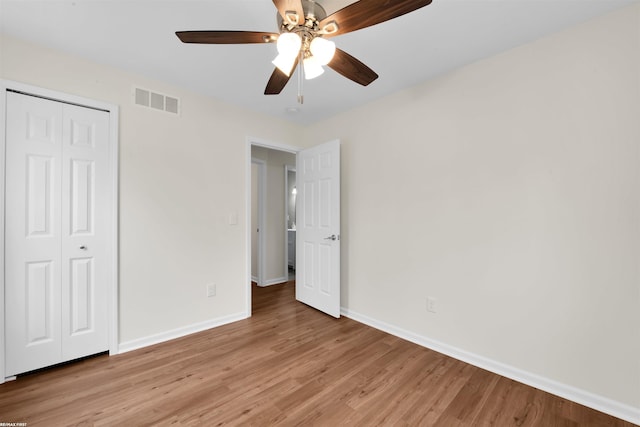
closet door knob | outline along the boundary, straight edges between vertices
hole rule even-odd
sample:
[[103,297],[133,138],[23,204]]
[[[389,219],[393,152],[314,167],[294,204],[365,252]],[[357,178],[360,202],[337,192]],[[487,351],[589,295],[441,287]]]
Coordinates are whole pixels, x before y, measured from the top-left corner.
[[87,247],[83,245],[79,247],[79,249],[84,250],[88,249],[87,248]]

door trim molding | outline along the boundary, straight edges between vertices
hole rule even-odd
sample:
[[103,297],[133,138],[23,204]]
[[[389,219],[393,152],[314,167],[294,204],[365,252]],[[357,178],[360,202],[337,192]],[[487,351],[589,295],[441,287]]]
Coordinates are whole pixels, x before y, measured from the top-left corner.
[[[112,229],[109,237],[111,241],[112,249],[110,256],[111,277],[107,284],[109,297],[107,303],[108,316],[109,355],[118,354],[118,276],[119,257],[118,246],[118,224],[119,152],[118,148],[119,120],[119,109],[117,105],[44,88],[10,80],[0,79],[0,164],[4,173],[0,173],[0,296],[0,306],[4,312],[4,298],[5,276],[4,266],[5,252],[4,246],[5,238],[5,182],[4,178],[6,141],[6,91],[15,91],[34,96],[105,111],[109,114],[109,171],[111,175],[110,185],[111,189],[111,225]],[[5,320],[3,314],[0,318],[0,384],[5,382]]]
[[245,142],[245,229],[246,239],[245,244],[246,248],[245,257],[245,290],[246,294],[245,303],[245,313],[246,317],[251,317],[252,312],[251,307],[252,303],[251,296],[251,206],[251,165],[252,161],[251,152],[251,146],[257,146],[296,154],[303,148],[271,141],[261,138],[251,136],[247,136]]
[[296,165],[288,165],[288,164],[284,166],[284,195],[285,193],[284,201],[285,205],[284,208],[285,216],[284,220],[285,224],[285,235],[284,242],[285,240],[284,257],[284,271],[288,282],[289,273],[288,269],[289,265],[288,261],[289,235],[288,221],[287,219],[289,210],[290,200],[292,196],[289,192],[289,172],[293,172],[296,173]]
[[[256,282],[258,286],[263,286],[264,282],[265,270],[264,259],[265,261],[265,239],[262,237],[266,234],[265,214],[266,176],[266,162],[260,159],[252,158],[250,163],[257,165],[258,207],[257,219],[259,232],[258,230],[257,255],[258,261],[257,263]],[[250,234],[250,249],[252,254],[252,243]],[[249,227],[250,233],[252,233],[252,227]],[[250,187],[250,196],[253,190]],[[252,270],[250,275],[253,277]]]

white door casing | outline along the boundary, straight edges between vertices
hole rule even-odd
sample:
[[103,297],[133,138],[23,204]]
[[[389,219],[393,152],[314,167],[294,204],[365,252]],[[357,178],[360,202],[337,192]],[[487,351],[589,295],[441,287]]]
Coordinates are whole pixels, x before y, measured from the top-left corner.
[[112,222],[110,207],[112,198],[109,162],[109,113],[21,94],[9,92],[7,96],[6,149],[5,287],[6,375],[12,375],[103,351],[109,349],[108,285],[111,278],[111,247],[109,243]]
[[251,280],[257,283],[258,281],[258,223],[258,165],[252,161],[251,166],[251,205],[250,209],[251,217],[250,233],[251,237]]
[[[251,245],[252,243],[252,265],[253,263],[253,246],[255,245],[255,252],[257,270],[255,273],[255,280],[258,286],[263,286],[265,278],[265,266],[266,250],[265,246],[266,220],[265,221],[266,213],[266,162],[260,159],[251,158],[251,166],[256,165],[256,188],[250,187],[251,194],[255,190],[257,194],[257,205],[255,215],[256,224],[252,224]],[[252,273],[252,279],[254,278]]]
[[[289,266],[292,266],[295,270],[295,231],[289,231],[291,225],[295,224],[295,195],[291,193],[290,186],[291,188],[290,176],[295,177],[295,166],[289,165],[284,165],[284,186],[285,220],[284,218],[285,226],[284,270],[285,274],[288,280],[289,270]],[[292,219],[289,214],[291,206],[293,206],[294,214]],[[294,181],[294,189],[295,187],[295,179]]]
[[300,151],[297,156],[297,195],[296,206],[297,228],[296,257],[297,261],[296,276],[296,299],[308,305],[335,317],[340,317],[340,142],[336,140]]

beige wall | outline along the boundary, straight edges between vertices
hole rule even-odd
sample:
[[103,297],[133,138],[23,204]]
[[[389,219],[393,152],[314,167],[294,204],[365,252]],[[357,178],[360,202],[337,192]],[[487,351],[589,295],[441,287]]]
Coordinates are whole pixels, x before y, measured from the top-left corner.
[[252,146],[252,157],[266,161],[265,227],[263,235],[265,248],[264,276],[263,280],[264,284],[270,284],[279,283],[288,280],[288,272],[285,268],[285,229],[286,225],[285,220],[285,165],[296,166],[296,154],[256,146]]
[[[156,81],[6,37],[0,38],[2,57],[0,77],[120,105],[120,308],[120,342],[126,342],[228,316],[244,313],[246,300],[247,240],[245,226],[246,210],[246,137],[250,135],[294,145],[299,129],[294,125],[232,106]],[[132,105],[130,94],[134,84],[179,97],[182,111],[179,117]],[[207,299],[205,287],[208,283],[217,284],[217,296]],[[238,215],[238,225],[229,225],[229,215]]]
[[[343,307],[374,319],[554,381],[640,408],[640,18],[640,7],[635,5],[594,21],[452,72],[442,77],[307,128],[309,146],[339,137],[342,141]],[[426,296],[437,298],[437,315],[426,312]]]

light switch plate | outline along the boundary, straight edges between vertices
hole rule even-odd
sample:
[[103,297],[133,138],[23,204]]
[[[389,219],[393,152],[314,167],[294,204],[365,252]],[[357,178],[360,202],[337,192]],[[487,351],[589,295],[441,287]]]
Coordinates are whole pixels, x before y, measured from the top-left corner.
[[212,297],[216,296],[216,285],[214,284],[208,284],[206,288],[207,297]]
[[237,225],[238,223],[238,214],[236,213],[230,213],[228,217],[228,224],[231,225]]

